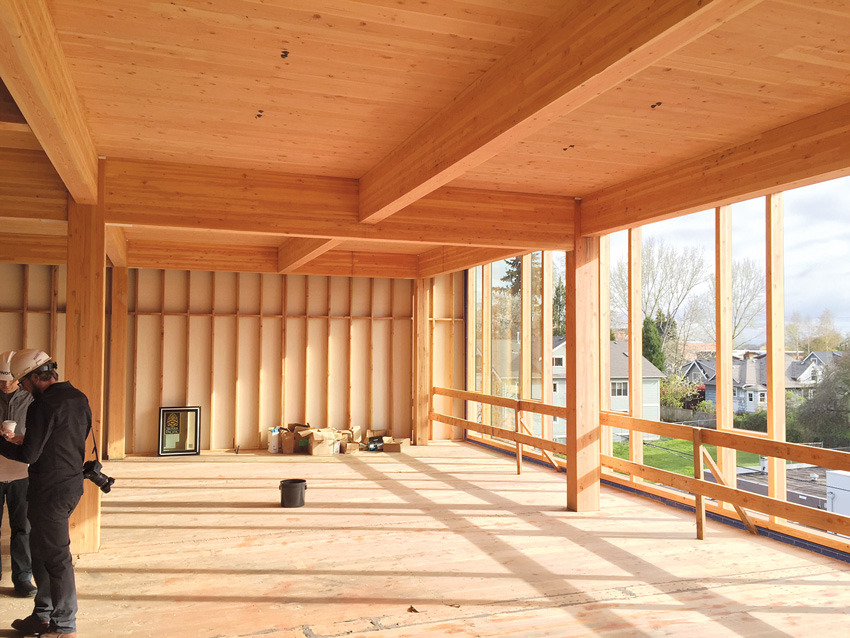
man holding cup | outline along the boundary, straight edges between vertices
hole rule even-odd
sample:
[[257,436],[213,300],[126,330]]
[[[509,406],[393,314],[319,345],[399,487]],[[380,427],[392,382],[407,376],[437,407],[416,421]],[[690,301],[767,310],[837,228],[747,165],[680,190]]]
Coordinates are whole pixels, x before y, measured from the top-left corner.
[[[30,597],[35,595],[36,589],[32,582],[32,567],[29,541],[30,527],[27,517],[28,468],[27,464],[0,457],[0,520],[2,520],[2,508],[5,501],[9,516],[11,572],[15,595],[22,597]],[[32,395],[21,388],[11,374],[10,365],[14,350],[0,354],[0,418],[3,438],[15,442],[21,441],[25,432],[27,410],[33,399]]]

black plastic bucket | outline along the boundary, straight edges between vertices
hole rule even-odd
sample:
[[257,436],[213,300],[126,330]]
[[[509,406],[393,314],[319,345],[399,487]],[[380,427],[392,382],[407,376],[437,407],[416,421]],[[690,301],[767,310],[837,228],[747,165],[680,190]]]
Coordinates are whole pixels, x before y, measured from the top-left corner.
[[281,507],[288,508],[300,507],[304,506],[305,500],[305,492],[307,488],[306,479],[287,479],[281,481],[279,488],[281,492]]

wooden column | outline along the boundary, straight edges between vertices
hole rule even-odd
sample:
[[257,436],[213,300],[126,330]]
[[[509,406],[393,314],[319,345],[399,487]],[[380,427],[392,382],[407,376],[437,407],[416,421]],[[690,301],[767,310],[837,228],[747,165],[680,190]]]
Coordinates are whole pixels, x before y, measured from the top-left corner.
[[574,252],[567,253],[566,278],[566,338],[567,402],[567,508],[571,511],[599,510],[600,480],[601,471],[600,456],[599,393],[599,296],[598,279],[599,237],[583,237],[577,232]]
[[[600,237],[599,266],[599,309],[600,323],[599,346],[600,368],[600,411],[610,411],[610,259],[610,237],[607,235]],[[613,455],[613,443],[612,428],[603,425],[600,434],[600,441],[601,453],[609,456]]]
[[427,445],[430,427],[429,413],[430,405],[430,368],[431,350],[429,320],[428,310],[430,306],[430,288],[429,281],[425,279],[416,279],[414,285],[414,305],[413,348],[414,352],[413,381],[414,408],[413,413],[414,419],[412,431],[412,444],[417,445]]
[[[71,200],[69,205],[67,279],[66,334],[65,368],[67,379],[88,397],[93,417],[93,436],[102,452],[102,418],[104,359],[105,250],[105,228],[102,208],[77,204]],[[85,480],[85,492],[70,521],[71,553],[97,552],[100,542],[100,490],[92,483]],[[87,451],[91,451],[91,437],[87,443]]]
[[[642,228],[629,229],[628,268],[628,285],[629,377],[628,381],[629,403],[629,415],[635,418],[642,418],[642,327],[643,323],[642,304]],[[643,464],[643,433],[631,431],[629,439],[630,461]]]
[[[784,272],[783,201],[781,193],[766,196],[766,307],[767,327],[767,433],[772,440],[785,442],[786,438],[784,302]],[[785,501],[787,496],[786,477],[786,464],[784,459],[770,457],[768,461],[768,474],[769,496]]]
[[[733,428],[732,371],[732,253],[731,209],[728,205],[716,208],[716,265],[715,269],[716,285],[716,380],[717,398],[716,413],[718,430],[728,430]],[[736,455],[734,449],[717,447],[718,465],[725,479],[730,486],[736,486]]]
[[127,339],[128,293],[128,268],[115,266],[112,271],[109,365],[108,403],[106,456],[110,459],[123,459],[125,455],[125,434]]
[[[553,251],[543,251],[542,256],[542,313],[541,382],[542,386],[541,398],[544,403],[553,404],[553,368],[552,364],[553,356],[553,347],[552,336],[554,332],[553,327]],[[553,434],[552,427],[553,423],[551,415],[542,415],[541,434],[543,439],[552,440]]]

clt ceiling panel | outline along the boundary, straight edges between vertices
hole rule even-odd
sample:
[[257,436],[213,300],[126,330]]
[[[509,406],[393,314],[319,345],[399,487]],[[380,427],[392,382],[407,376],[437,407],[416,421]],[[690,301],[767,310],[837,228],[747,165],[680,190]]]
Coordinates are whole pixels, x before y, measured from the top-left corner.
[[186,162],[358,178],[527,36],[558,6],[560,0],[403,3],[380,1],[351,2],[347,0],[267,2],[240,0],[153,2],[127,2],[123,0],[52,0],[50,8],[101,155]]

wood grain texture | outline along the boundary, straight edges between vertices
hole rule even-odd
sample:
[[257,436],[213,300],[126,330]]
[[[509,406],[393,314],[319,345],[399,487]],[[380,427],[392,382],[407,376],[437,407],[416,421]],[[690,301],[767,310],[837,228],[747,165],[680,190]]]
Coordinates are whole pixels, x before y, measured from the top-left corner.
[[512,145],[610,89],[661,58],[755,4],[755,0],[671,1],[634,0],[626,4],[595,0],[566,3],[534,36],[503,58],[453,100],[452,104],[424,125],[361,178],[360,201],[360,220],[375,224]]
[[[104,359],[105,247],[103,212],[101,207],[84,206],[71,201],[69,212],[65,369],[67,379],[88,398],[92,414],[92,437],[102,454],[103,446],[102,430]],[[89,481],[85,481],[85,492],[70,521],[73,553],[97,552],[100,545],[100,489]],[[87,452],[87,458],[94,457]]]
[[838,107],[766,132],[740,145],[730,147],[700,158],[693,159],[589,195],[583,201],[583,209],[587,214],[585,229],[589,234],[609,233],[632,225],[648,223],[742,200],[850,174],[850,157],[846,152],[850,139],[850,102]]
[[571,243],[575,202],[568,198],[512,193],[486,193],[454,188],[442,189],[386,222],[378,225],[361,225],[357,219],[357,184],[355,180],[305,176],[257,171],[235,171],[225,168],[167,163],[106,160],[105,165],[105,194],[107,223],[185,229],[206,229],[283,236],[296,236],[414,243],[418,244],[459,245],[490,247],[563,247]]
[[327,252],[337,247],[343,241],[336,239],[311,239],[293,238],[285,241],[278,246],[278,272],[294,271]]
[[7,217],[30,219],[34,223],[39,220],[67,221],[68,193],[44,152],[0,148],[0,219]]
[[64,54],[45,0],[8,0],[0,4],[0,73],[10,93],[71,195],[78,203],[94,205],[97,201],[97,155],[89,130],[83,107],[77,94],[69,63]]

